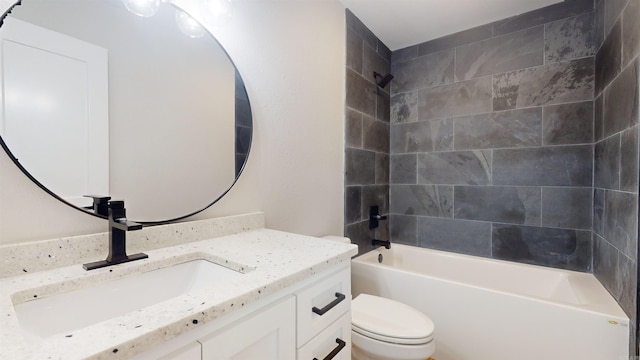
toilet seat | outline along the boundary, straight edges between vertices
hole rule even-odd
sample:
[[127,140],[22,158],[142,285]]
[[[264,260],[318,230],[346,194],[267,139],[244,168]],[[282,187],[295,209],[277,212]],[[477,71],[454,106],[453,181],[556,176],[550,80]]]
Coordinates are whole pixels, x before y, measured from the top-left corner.
[[405,304],[393,300],[366,294],[361,294],[352,300],[352,330],[364,336],[377,340],[390,343],[409,345],[425,344],[433,340],[434,324],[428,317],[419,311]]

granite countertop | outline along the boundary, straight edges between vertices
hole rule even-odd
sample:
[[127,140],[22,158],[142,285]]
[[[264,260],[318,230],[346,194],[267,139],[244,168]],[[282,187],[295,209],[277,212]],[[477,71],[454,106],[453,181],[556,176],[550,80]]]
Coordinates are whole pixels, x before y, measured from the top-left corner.
[[[80,264],[0,279],[0,359],[125,359],[158,345],[196,327],[206,324],[217,318],[283,289],[337,264],[347,263],[357,251],[355,245],[347,244],[267,229],[257,229],[230,235],[147,251],[150,258],[86,272]],[[205,259],[244,273],[245,274],[214,288],[205,288],[87,327],[41,338],[22,330],[13,305],[31,300],[87,287],[98,282],[121,278],[131,274],[143,272],[187,261],[193,259]]]

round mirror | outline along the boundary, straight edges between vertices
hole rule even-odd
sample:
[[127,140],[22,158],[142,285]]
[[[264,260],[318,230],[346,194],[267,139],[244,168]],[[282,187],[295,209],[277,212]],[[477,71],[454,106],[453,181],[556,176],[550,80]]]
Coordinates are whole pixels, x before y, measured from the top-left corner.
[[223,196],[233,185],[242,171],[248,155],[252,134],[251,112],[245,87],[231,60],[215,38],[174,5],[162,1],[153,13],[135,14],[120,0],[22,0],[5,15],[0,30],[0,50],[2,95],[0,106],[0,144],[26,175],[46,191],[67,204],[92,214],[92,199],[85,195],[99,195],[126,201],[128,219],[150,224],[177,220],[204,210]]

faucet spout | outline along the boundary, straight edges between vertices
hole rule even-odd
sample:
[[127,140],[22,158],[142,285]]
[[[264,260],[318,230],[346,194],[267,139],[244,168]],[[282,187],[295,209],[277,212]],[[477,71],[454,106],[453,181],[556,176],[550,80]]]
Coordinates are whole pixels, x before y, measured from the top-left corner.
[[129,221],[125,218],[119,218],[117,219],[113,219],[113,223],[109,225],[113,228],[114,228],[125,231],[131,231],[138,230],[142,229],[143,225],[135,222]]
[[126,220],[126,210],[124,206],[124,201],[111,201],[109,204],[108,218],[109,222],[109,254],[105,260],[84,264],[83,266],[85,270],[90,270],[118,264],[146,258],[148,258],[148,255],[141,253],[131,255],[127,255],[126,248],[126,232],[143,229],[141,224]]
[[375,246],[383,246],[387,249],[390,249],[391,245],[390,241],[386,240],[388,241],[373,239],[372,240],[372,245]]

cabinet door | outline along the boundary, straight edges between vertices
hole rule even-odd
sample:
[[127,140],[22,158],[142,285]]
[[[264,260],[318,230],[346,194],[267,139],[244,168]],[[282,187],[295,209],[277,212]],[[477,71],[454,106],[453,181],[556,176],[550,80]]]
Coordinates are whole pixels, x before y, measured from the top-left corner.
[[313,338],[305,345],[299,349],[297,359],[300,360],[325,359],[338,360],[351,360],[351,312],[347,312],[335,322]]
[[201,344],[195,341],[194,342],[165,356],[161,357],[159,360],[201,360]]
[[341,316],[351,308],[351,295],[350,268],[347,267],[296,293],[297,300],[298,322],[298,346],[303,345],[319,332],[334,322]]
[[295,323],[295,298],[292,296],[275,305],[259,311],[201,340],[203,360],[290,360],[295,358],[296,354]]

